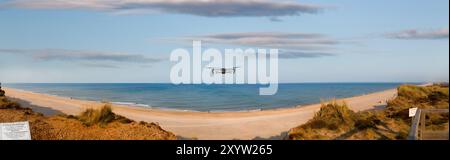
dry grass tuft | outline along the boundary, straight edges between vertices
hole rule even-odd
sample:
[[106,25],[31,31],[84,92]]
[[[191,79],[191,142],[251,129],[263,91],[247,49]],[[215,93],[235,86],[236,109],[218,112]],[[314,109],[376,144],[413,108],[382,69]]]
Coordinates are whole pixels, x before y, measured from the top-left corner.
[[87,126],[96,125],[104,126],[111,122],[116,121],[123,123],[129,123],[133,122],[133,121],[122,116],[114,114],[112,111],[111,104],[107,103],[102,108],[97,110],[95,109],[88,109],[80,114],[80,115],[76,117],[79,120],[85,125]]

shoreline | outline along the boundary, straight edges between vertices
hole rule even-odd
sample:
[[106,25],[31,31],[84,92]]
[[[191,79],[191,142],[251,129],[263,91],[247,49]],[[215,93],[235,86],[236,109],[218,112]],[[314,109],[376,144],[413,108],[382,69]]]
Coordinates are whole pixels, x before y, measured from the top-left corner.
[[[50,97],[73,100],[82,101],[90,103],[101,104],[109,103],[116,107],[128,107],[136,109],[141,109],[148,110],[172,112],[189,113],[203,113],[208,114],[219,113],[241,113],[254,112],[275,111],[293,109],[314,105],[321,104],[322,102],[318,103],[302,104],[280,107],[263,109],[263,108],[244,110],[213,110],[203,111],[184,109],[179,109],[164,107],[154,107],[149,105],[139,104],[131,102],[105,102],[93,100],[82,99],[64,96],[35,92],[26,90],[7,87],[3,87],[4,90],[9,90],[27,93],[31,94],[42,95]],[[341,101],[345,101],[345,99],[355,98],[364,96],[395,89],[396,88],[388,89],[370,93],[366,93],[344,98],[338,98],[324,99],[323,102],[328,102],[332,100]],[[43,108],[52,108],[49,107],[34,105],[27,101],[17,97],[8,97],[14,99],[22,103],[26,106],[38,107]],[[430,84],[428,84],[417,85],[420,86],[426,86]],[[92,108],[96,108],[95,106]]]
[[[271,139],[271,137],[279,137],[292,128],[305,123],[314,116],[314,113],[320,109],[321,104],[300,105],[289,107],[264,110],[255,110],[239,112],[211,112],[168,110],[153,108],[147,108],[113,104],[113,111],[118,114],[137,121],[154,122],[160,124],[163,128],[176,134],[181,137],[203,139],[215,139],[219,140],[226,139]],[[101,102],[74,99],[69,97],[63,97],[31,92],[10,88],[4,88],[8,97],[19,99],[32,105],[50,108],[66,114],[76,115],[89,108],[97,108],[101,106]],[[348,98],[336,99],[338,102],[345,101],[353,111],[359,111],[383,108],[386,101],[396,96],[396,89],[391,89],[383,91]]]
[[[114,106],[128,107],[135,108],[140,108],[148,110],[155,110],[173,112],[180,112],[184,113],[188,112],[197,113],[228,113],[257,112],[277,110],[292,109],[307,106],[319,104],[323,102],[328,102],[332,100],[336,100],[338,101],[346,99],[351,98],[359,97],[389,90],[397,88],[391,88],[374,92],[364,93],[355,95],[348,97],[337,98],[321,99],[321,101],[316,103],[310,103],[293,105],[278,107],[264,108],[260,108],[233,110],[201,110],[181,109],[166,107],[156,107],[145,104],[141,104],[133,102],[115,102],[85,99],[59,95],[50,94],[46,93],[42,93],[26,90],[8,87],[2,87],[6,90],[12,90],[22,92],[26,92],[32,94],[36,94],[43,95],[51,97],[82,101],[93,103],[98,103],[100,104],[109,103]],[[427,83],[418,85],[419,86],[426,86],[431,84]],[[21,99],[16,98],[15,97],[16,101]],[[21,100],[23,104],[25,101]],[[39,107],[38,105],[34,107]]]

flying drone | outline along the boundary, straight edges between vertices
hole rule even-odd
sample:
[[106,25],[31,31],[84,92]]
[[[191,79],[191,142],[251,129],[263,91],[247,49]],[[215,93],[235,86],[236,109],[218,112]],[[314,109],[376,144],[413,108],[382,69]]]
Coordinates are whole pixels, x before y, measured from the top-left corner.
[[207,68],[211,69],[211,73],[214,74],[223,74],[221,75],[230,74],[234,74],[236,73],[236,69],[240,67],[226,68],[221,68],[209,67]]

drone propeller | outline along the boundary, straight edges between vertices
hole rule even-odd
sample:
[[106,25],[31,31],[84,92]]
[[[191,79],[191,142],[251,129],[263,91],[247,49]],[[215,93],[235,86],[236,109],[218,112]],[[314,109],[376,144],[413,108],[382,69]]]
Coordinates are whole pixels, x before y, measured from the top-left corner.
[[236,69],[241,67],[234,67],[230,68],[222,67],[208,67],[206,68],[213,69]]

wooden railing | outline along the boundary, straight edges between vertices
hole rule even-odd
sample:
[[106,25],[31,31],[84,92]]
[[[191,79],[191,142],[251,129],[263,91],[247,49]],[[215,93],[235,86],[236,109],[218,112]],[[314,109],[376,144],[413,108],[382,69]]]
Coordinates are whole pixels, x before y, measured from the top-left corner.
[[[424,139],[425,131],[426,123],[425,125],[426,119],[426,114],[431,113],[447,113],[450,111],[447,109],[417,109],[417,110],[412,122],[410,131],[408,136],[408,140],[420,140]],[[442,137],[439,137],[443,139],[448,139],[449,132],[448,131],[438,132],[433,132],[433,134],[435,134]]]

